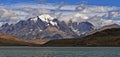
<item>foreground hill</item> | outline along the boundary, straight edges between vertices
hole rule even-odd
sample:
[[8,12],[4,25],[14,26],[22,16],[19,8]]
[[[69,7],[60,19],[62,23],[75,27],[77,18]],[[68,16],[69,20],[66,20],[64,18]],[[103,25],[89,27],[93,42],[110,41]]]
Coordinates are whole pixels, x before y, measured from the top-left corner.
[[26,46],[33,45],[33,44],[26,41],[20,39],[16,37],[9,35],[2,34],[1,36],[0,34],[0,46]]
[[73,39],[64,39],[56,40],[52,40],[43,45],[44,46],[120,46],[120,28],[110,28],[112,29],[108,29],[101,31],[97,32],[93,34],[83,38]]

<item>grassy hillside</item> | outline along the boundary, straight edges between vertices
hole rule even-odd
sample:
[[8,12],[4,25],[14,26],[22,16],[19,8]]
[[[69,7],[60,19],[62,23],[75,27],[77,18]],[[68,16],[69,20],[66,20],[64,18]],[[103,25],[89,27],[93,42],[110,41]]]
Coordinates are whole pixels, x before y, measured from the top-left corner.
[[27,40],[28,42],[33,43],[39,45],[40,45],[44,44],[50,40],[46,39],[36,39],[34,40]]
[[93,34],[83,38],[71,39],[64,39],[56,40],[52,40],[43,45],[44,46],[120,46],[120,28],[111,28],[113,29],[102,30],[104,31],[97,32]]
[[2,34],[1,36],[0,34],[0,46],[26,46],[33,45],[33,44],[20,39],[14,36]]

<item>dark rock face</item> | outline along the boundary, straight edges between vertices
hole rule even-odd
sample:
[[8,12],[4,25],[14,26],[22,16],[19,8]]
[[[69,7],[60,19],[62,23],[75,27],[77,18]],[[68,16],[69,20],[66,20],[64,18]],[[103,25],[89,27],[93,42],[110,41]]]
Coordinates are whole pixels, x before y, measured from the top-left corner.
[[91,23],[87,22],[75,22],[69,21],[68,25],[71,29],[73,31],[78,35],[80,36],[76,37],[77,38],[86,36],[86,33],[92,30],[94,30],[94,27]]
[[10,25],[7,23],[1,26],[2,27],[8,27]]
[[[8,25],[10,24],[7,23],[5,24],[0,27],[0,34],[10,34],[16,36],[20,38],[27,39],[47,39],[45,38],[49,39],[53,39],[68,38],[74,38],[78,37],[77,38],[81,36],[79,35],[83,32],[86,32],[94,29],[92,28],[94,27],[91,23],[87,22],[84,22],[80,23],[74,22],[68,23],[68,24],[63,21],[58,21],[60,20],[54,19],[49,21],[48,19],[48,21],[44,21],[38,17],[35,17],[38,19],[33,20],[33,18],[31,18],[27,20],[22,20],[15,24]],[[78,30],[76,31],[81,32],[79,34],[74,31],[74,30]],[[55,23],[58,25],[53,25],[53,23]]]
[[91,30],[95,28],[94,27],[91,23],[87,22],[80,22],[82,23],[73,22],[70,26],[74,27],[72,28],[81,32],[86,32]]

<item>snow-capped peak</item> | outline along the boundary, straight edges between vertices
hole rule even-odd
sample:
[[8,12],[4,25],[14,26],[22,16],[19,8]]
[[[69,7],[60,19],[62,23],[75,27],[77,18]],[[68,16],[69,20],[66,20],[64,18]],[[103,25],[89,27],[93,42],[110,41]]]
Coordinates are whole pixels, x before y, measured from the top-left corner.
[[[56,19],[48,14],[42,14],[44,15],[40,15],[39,18],[43,21],[49,23],[54,26],[58,24],[55,22],[53,22],[54,19]],[[49,25],[49,24],[48,23],[48,25]]]
[[48,14],[42,14],[44,15],[40,15],[39,18],[43,21],[48,22],[53,20],[55,18],[52,17]]
[[50,24],[54,26],[57,25],[57,22],[53,21],[55,18],[48,14],[42,14],[42,15],[29,19],[35,22],[39,19],[38,18],[42,20],[44,22],[48,23],[49,26]]

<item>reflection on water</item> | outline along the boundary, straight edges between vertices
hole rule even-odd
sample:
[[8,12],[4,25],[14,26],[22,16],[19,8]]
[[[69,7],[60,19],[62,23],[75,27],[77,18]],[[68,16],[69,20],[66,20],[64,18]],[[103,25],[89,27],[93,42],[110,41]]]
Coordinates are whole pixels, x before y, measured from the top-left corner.
[[120,48],[118,47],[0,47],[0,57],[120,57]]

